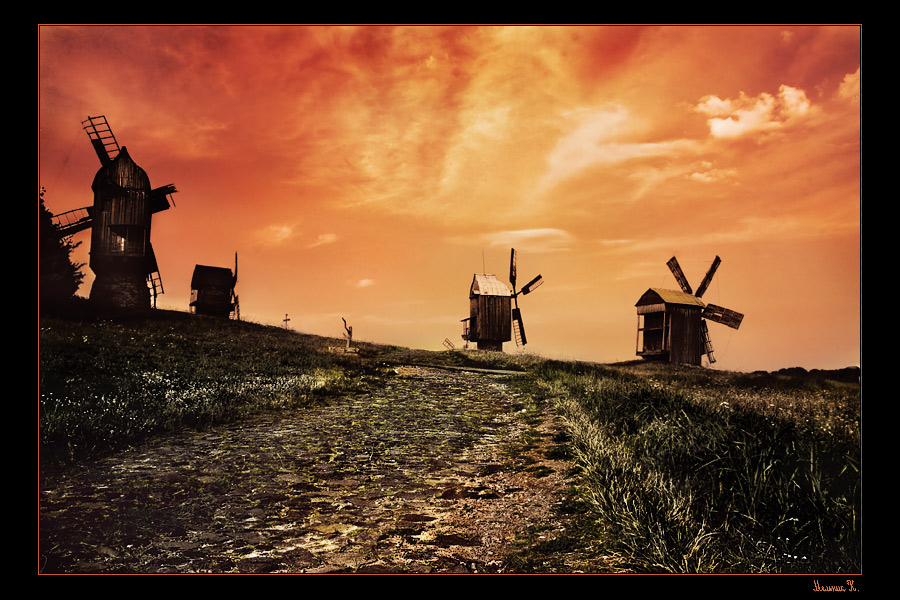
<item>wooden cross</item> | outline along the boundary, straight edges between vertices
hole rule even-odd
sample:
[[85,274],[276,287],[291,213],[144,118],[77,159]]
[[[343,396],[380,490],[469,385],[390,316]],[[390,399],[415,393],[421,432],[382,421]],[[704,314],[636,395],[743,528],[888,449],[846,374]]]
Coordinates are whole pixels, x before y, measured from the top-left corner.
[[288,327],[288,323],[290,320],[287,313],[285,315],[285,319],[283,320],[285,329],[289,328]]

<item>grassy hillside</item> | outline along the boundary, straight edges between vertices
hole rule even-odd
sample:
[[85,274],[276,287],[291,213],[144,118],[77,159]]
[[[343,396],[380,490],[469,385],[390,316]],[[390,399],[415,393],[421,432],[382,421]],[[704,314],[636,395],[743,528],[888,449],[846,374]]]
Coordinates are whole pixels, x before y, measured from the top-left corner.
[[[42,460],[71,460],[96,455],[155,434],[238,419],[253,412],[300,407],[341,395],[365,392],[392,376],[396,362],[522,370],[515,383],[539,405],[552,406],[567,426],[578,496],[588,533],[598,552],[616,555],[629,570],[656,572],[860,572],[860,390],[858,370],[815,372],[791,369],[776,373],[735,373],[641,362],[611,365],[550,361],[531,356],[469,351],[431,352],[361,343],[357,354],[333,353],[328,348],[343,346],[343,340],[304,335],[278,328],[155,310],[146,316],[100,319],[87,316],[43,317],[40,324],[40,427]],[[540,547],[517,558],[523,571],[532,569]]]
[[649,363],[603,366],[545,362],[536,367],[535,377],[546,398],[554,403],[567,425],[576,461],[582,471],[582,495],[604,527],[606,542],[631,561],[636,570],[658,572],[860,572],[860,383],[847,381],[847,372],[809,374],[733,373]]
[[49,460],[88,457],[156,433],[235,420],[254,412],[300,406],[341,394],[361,392],[387,374],[386,365],[401,362],[440,363],[447,365],[519,369],[516,358],[499,353],[431,352],[354,342],[357,354],[332,353],[329,348],[342,348],[346,340],[307,335],[276,327],[159,310],[136,316],[98,318],[86,313],[41,317],[39,344],[40,426],[42,456]]

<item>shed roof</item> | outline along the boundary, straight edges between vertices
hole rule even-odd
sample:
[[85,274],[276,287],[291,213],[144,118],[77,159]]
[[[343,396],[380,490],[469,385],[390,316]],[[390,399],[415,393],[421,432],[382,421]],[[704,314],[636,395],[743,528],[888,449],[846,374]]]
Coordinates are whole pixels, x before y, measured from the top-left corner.
[[229,287],[233,286],[235,282],[233,274],[229,268],[207,266],[199,264],[195,266],[191,282],[191,289],[199,289],[207,287]]
[[483,274],[475,273],[470,291],[470,295],[503,296],[511,296],[511,291],[507,285],[501,281],[494,274]]
[[702,308],[706,305],[697,297],[680,291],[657,288],[649,288],[641,297],[638,301],[635,306],[640,306],[650,304],[657,304],[662,303],[695,306]]

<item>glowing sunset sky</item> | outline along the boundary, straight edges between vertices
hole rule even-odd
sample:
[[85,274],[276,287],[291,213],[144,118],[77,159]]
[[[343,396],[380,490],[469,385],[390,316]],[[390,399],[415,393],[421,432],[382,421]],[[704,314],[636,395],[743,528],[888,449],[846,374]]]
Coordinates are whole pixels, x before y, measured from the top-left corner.
[[[445,337],[462,346],[460,320],[468,316],[468,290],[474,273],[485,269],[506,281],[510,246],[517,248],[520,285],[540,272],[546,283],[520,302],[529,339],[527,350],[544,356],[606,362],[636,358],[636,300],[650,287],[678,288],[665,262],[675,254],[695,289],[717,253],[723,261],[704,299],[746,314],[740,331],[710,323],[719,369],[837,368],[860,363],[860,29],[856,27],[92,27],[42,26],[40,32],[39,178],[49,210],[58,213],[92,204],[91,182],[100,164],[80,123],[89,116],[106,115],[119,142],[147,172],[154,187],[174,182],[176,207],[153,217],[152,236],[165,290],[157,306],[187,311],[194,264],[232,267],[238,251],[241,317],[279,326],[287,312],[296,331],[340,337],[345,316],[358,339],[438,350]],[[87,262],[89,233],[78,234],[78,260]],[[88,267],[80,294],[87,297],[93,277]]]

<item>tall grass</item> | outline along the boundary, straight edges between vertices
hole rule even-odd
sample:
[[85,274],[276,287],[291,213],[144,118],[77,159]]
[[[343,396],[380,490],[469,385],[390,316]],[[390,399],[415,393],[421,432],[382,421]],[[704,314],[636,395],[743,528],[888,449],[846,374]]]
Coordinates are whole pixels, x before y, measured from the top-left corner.
[[[859,412],[848,422],[841,421],[858,405],[858,389],[844,384],[781,382],[777,391],[757,378],[740,378],[698,369],[655,368],[642,372],[621,368],[596,368],[549,362],[538,368],[537,379],[554,401],[571,434],[575,456],[582,469],[584,494],[605,526],[618,551],[638,569],[654,572],[842,572],[859,570]],[[809,389],[832,406],[818,406],[804,417],[779,403],[796,403]],[[662,383],[659,376],[668,374],[669,381]]]

